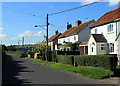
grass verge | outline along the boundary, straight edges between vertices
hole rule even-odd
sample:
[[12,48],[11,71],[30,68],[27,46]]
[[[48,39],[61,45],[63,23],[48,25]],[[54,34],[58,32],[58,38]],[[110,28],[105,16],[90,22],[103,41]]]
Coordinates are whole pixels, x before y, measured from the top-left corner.
[[64,71],[70,72],[77,73],[83,76],[95,79],[103,79],[109,77],[113,75],[113,72],[109,70],[103,68],[97,67],[84,66],[74,67],[70,65],[66,64],[59,63],[49,62],[51,63],[46,63],[45,65],[50,67],[58,69]]
[[40,59],[31,59],[31,61],[42,63],[46,63],[48,61],[44,60],[44,61]]

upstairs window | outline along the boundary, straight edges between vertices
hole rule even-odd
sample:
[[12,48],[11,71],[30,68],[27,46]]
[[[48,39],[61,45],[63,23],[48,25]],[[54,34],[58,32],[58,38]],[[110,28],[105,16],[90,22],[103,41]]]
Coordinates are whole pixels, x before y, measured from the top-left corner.
[[113,24],[109,24],[111,25],[108,25],[107,30],[108,32],[112,32],[113,30]]
[[74,36],[74,40],[76,40],[76,36]]
[[95,29],[95,34],[97,34],[97,29]]
[[70,40],[70,38],[68,38],[68,43]]

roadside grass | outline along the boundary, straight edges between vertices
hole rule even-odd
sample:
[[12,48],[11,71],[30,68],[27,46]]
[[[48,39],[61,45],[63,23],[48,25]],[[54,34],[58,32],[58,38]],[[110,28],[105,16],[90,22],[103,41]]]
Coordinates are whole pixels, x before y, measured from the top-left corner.
[[31,61],[42,63],[47,63],[47,61],[45,60],[39,59],[35,58],[37,59],[31,59]]
[[20,56],[20,53],[24,52],[22,51],[5,51],[7,55],[15,55]]
[[107,70],[103,68],[99,67],[95,67],[85,66],[74,67],[71,65],[59,63],[49,62],[51,63],[46,63],[45,65],[50,67],[55,68],[59,70],[70,72],[77,73],[83,76],[95,79],[102,79],[107,78],[113,75],[113,72],[109,70]]

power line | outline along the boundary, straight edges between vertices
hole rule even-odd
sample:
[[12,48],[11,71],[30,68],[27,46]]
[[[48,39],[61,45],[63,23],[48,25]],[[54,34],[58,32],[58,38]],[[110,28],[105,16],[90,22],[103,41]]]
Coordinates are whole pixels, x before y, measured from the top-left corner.
[[70,9],[58,12],[49,14],[49,15],[53,15],[62,13],[66,12],[77,9],[87,6],[98,3],[102,1],[103,1],[105,0],[102,0],[88,4],[78,7],[77,7]]
[[36,17],[42,17],[34,14],[28,13],[14,9],[4,6],[0,6],[0,7],[13,11],[18,12],[24,14],[25,14]]
[[60,28],[66,28],[66,27],[58,25],[56,25],[49,23],[49,25]]

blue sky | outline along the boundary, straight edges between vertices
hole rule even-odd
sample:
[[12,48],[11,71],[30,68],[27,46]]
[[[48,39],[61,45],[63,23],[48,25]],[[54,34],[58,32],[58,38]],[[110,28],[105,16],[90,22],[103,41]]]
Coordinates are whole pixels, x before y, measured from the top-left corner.
[[[2,42],[3,43],[7,45],[16,44],[18,44],[18,40],[22,40],[23,35],[25,38],[25,44],[34,44],[37,42],[41,42],[43,39],[44,35],[46,35],[46,30],[40,27],[33,27],[37,24],[38,25],[46,25],[46,16],[47,12],[48,14],[57,12],[77,7],[81,6],[87,3],[81,2],[3,2],[2,5],[2,18],[1,16],[2,22],[2,27],[0,24],[0,35]],[[77,25],[76,24],[76,20],[81,20],[83,23],[86,22],[86,18],[87,16],[88,20],[92,20],[92,19],[96,20],[98,19],[105,14],[105,13],[118,7],[118,6],[119,5],[108,2],[101,2],[96,4],[95,4],[78,9],[71,11],[55,15],[53,15],[49,16],[49,23],[53,24],[54,25],[61,26],[61,28],[59,27],[54,27],[50,25],[49,26],[49,37],[50,37],[55,34],[56,29],[57,30],[62,33],[66,30],[66,25],[68,21],[73,26]],[[37,16],[32,16],[35,15]],[[89,1],[91,0],[88,0]]]

